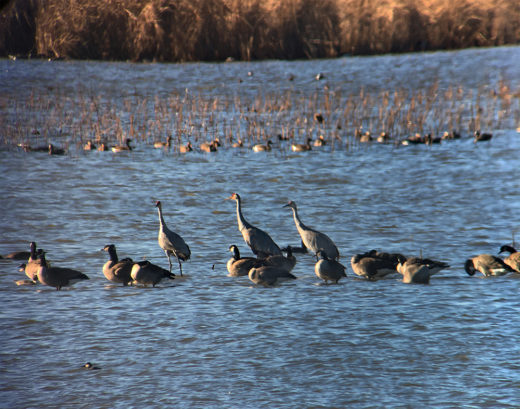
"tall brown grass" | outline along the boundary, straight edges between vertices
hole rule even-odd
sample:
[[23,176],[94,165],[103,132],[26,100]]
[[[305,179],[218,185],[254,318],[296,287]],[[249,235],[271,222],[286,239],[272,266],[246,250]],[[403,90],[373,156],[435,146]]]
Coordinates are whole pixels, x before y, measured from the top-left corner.
[[515,44],[520,42],[520,1],[512,0],[249,0],[12,0],[0,12],[0,55],[26,55],[76,59],[182,61],[235,59],[240,60],[267,59],[291,59],[335,57],[345,53],[368,54]]

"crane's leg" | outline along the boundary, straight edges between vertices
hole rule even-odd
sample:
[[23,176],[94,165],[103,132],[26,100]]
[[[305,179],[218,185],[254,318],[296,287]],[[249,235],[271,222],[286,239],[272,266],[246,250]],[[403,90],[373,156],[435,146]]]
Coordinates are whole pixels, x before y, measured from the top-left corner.
[[[176,253],[176,252],[173,253],[177,259],[179,265],[180,273],[181,277],[183,275],[182,272],[182,267],[181,262],[179,258]],[[171,270],[170,271],[171,273]]]
[[172,265],[169,252],[166,250],[165,249],[165,253],[168,258],[169,264],[169,270],[171,274],[172,266]]

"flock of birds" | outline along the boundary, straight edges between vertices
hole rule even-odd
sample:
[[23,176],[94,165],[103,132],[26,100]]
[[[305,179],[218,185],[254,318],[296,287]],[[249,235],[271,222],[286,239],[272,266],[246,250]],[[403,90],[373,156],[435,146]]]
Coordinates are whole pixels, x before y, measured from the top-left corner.
[[[241,257],[238,247],[234,244],[229,247],[232,256],[227,263],[228,275],[232,277],[246,276],[256,285],[271,286],[284,281],[297,279],[291,272],[297,263],[294,253],[312,253],[316,258],[315,275],[326,283],[336,283],[346,275],[346,267],[339,262],[340,254],[336,245],[328,235],[305,225],[300,218],[296,203],[291,201],[283,207],[291,208],[296,227],[301,239],[301,247],[288,246],[282,250],[266,232],[250,224],[243,215],[241,197],[234,192],[227,200],[235,200],[238,229],[256,257]],[[103,265],[103,274],[109,281],[125,285],[134,284],[155,286],[164,279],[174,279],[176,275],[172,271],[172,255],[177,260],[181,277],[182,275],[182,262],[189,260],[191,256],[191,250],[182,237],[168,228],[164,220],[161,201],[157,201],[155,205],[158,210],[159,222],[158,243],[168,259],[169,271],[147,260],[135,261],[129,258],[119,259],[114,244],[106,245],[102,250],[108,252],[109,260]],[[398,253],[390,253],[371,250],[365,253],[354,255],[351,259],[351,268],[356,275],[371,281],[379,280],[392,273],[401,273],[403,283],[429,283],[431,276],[448,267],[447,263],[426,258],[412,257],[408,258]],[[16,284],[34,284],[39,283],[59,289],[90,278],[80,271],[69,268],[51,266],[45,257],[45,251],[37,249],[36,242],[31,242],[29,252],[12,253],[5,258],[28,260],[19,267],[31,281],[19,280]],[[505,245],[500,248],[499,254],[505,252],[511,253],[505,259],[489,254],[481,254],[465,261],[464,269],[471,277],[478,271],[487,276],[498,276],[511,272],[520,273],[520,254],[513,246]]]
[[[381,132],[378,137],[373,137],[370,131],[364,131],[360,128],[355,131],[355,139],[361,143],[369,143],[375,141],[379,143],[391,143],[403,145],[412,145],[423,144],[428,145],[437,144],[444,140],[448,140],[461,139],[461,134],[455,131],[445,132],[441,137],[433,137],[430,133],[423,136],[418,133],[413,136],[403,139],[398,139],[392,138],[387,132]],[[308,136],[305,143],[296,143],[293,138],[294,137],[278,135],[279,142],[289,141],[291,150],[295,152],[304,152],[312,150],[312,147],[319,147],[326,146],[329,141],[321,134],[314,140]],[[136,148],[132,145],[132,138],[126,138],[123,144],[111,146],[108,143],[100,141],[97,146],[92,140],[87,141],[83,148],[86,151],[111,151],[115,153],[131,151]],[[52,144],[34,147],[25,142],[18,145],[26,152],[46,152],[52,155],[63,155],[66,153],[65,149],[56,147]],[[215,140],[203,142],[197,147],[200,152],[216,152],[223,144],[219,138],[213,139]],[[265,143],[253,144],[250,148],[255,152],[267,152],[273,149],[274,143],[268,138]],[[173,140],[172,136],[168,136],[165,141],[157,141],[153,143],[154,148],[163,149],[171,149]],[[493,135],[490,133],[483,133],[475,130],[473,142],[490,141]],[[186,153],[196,151],[196,148],[189,140],[187,143],[178,147],[179,153]],[[245,146],[243,139],[239,139],[235,142],[231,143],[231,148],[244,148]],[[320,113],[316,113],[313,118],[319,123],[323,123],[323,117]]]

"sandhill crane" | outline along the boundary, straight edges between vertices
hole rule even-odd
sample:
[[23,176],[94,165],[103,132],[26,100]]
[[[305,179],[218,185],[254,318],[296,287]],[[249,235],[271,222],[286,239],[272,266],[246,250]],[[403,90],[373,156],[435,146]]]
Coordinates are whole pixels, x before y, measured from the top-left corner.
[[133,149],[133,148],[130,144],[130,143],[132,140],[131,138],[127,138],[124,145],[120,145],[114,146],[111,148],[112,152],[118,153],[121,152],[125,152],[132,151]]
[[290,207],[293,212],[293,216],[296,226],[301,238],[303,246],[314,254],[321,250],[329,259],[334,260],[339,259],[339,251],[334,243],[327,235],[304,225],[301,221],[299,217],[296,204],[293,200],[283,207]]
[[45,254],[43,251],[40,255],[40,267],[38,271],[38,279],[42,284],[56,288],[57,290],[61,290],[62,287],[71,285],[79,281],[89,279],[89,277],[77,270],[59,267],[47,267],[47,263],[45,259]]
[[170,148],[172,139],[172,136],[169,135],[166,139],[166,141],[158,141],[154,142],[154,148]]
[[267,233],[260,229],[251,225],[251,224],[247,222],[242,213],[241,206],[241,198],[237,193],[233,193],[227,200],[236,200],[236,209],[238,225],[238,228],[242,235],[245,241],[252,250],[255,255],[260,258],[264,258],[273,255],[281,255],[282,253],[279,247]]
[[105,251],[109,253],[110,260],[105,263],[103,267],[103,273],[107,280],[117,283],[121,283],[125,286],[132,281],[130,274],[134,263],[132,259],[128,258],[120,260],[118,258],[115,246],[116,245],[110,244],[104,247],[101,251]]
[[488,276],[498,276],[506,274],[514,270],[501,259],[495,256],[488,254],[481,254],[477,256],[470,259],[466,260],[465,265],[465,270],[471,277],[477,272],[475,271],[480,271],[483,275]]
[[264,144],[255,144],[252,148],[253,151],[256,152],[270,151],[272,150],[271,145],[273,144],[271,140],[269,140]]
[[412,257],[407,259],[401,256],[400,261],[396,268],[399,273],[403,275],[403,283],[423,283],[427,284],[432,276],[443,269],[449,267],[447,263],[416,257]]
[[166,278],[171,279],[175,279],[175,275],[167,270],[150,262],[146,260],[134,263],[131,272],[131,277],[134,283],[135,284],[150,285],[154,286],[164,279]]
[[271,286],[281,282],[297,278],[292,274],[286,270],[278,267],[272,266],[263,266],[261,267],[254,267],[249,271],[248,276],[251,281],[256,284],[267,286]]
[[164,221],[162,211],[162,206],[160,201],[156,201],[156,206],[158,210],[160,225],[158,236],[158,241],[159,245],[164,251],[168,258],[170,270],[169,270],[171,274],[172,265],[170,257],[173,254],[177,259],[179,266],[181,277],[182,275],[182,269],[181,260],[185,261],[190,259],[191,253],[190,249],[181,236],[174,232],[168,229]]
[[520,272],[520,252],[517,251],[514,247],[507,245],[503,245],[500,249],[499,254],[503,252],[508,252],[511,254],[506,258],[504,260],[505,264],[509,265],[511,268],[517,272]]
[[336,260],[329,259],[323,251],[318,251],[317,254],[318,260],[315,265],[315,273],[317,277],[325,281],[327,284],[329,280],[337,283],[343,277],[347,277],[345,270],[347,268]]
[[233,253],[233,256],[228,260],[227,265],[228,275],[231,277],[247,276],[250,269],[256,266],[260,266],[260,260],[256,258],[250,257],[241,257],[238,247],[235,245],[231,245],[228,250]]
[[378,280],[389,274],[395,273],[397,272],[396,268],[400,260],[405,259],[404,257],[399,254],[385,253],[381,253],[374,250],[368,251],[370,252],[354,255],[351,259],[351,266],[354,273],[359,276],[372,281]]

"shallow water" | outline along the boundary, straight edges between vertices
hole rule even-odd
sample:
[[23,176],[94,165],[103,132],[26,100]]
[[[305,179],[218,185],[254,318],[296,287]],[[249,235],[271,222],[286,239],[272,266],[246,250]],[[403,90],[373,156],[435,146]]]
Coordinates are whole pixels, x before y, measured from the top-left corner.
[[[496,408],[520,406],[519,308],[520,274],[489,278],[468,277],[462,268],[466,258],[481,253],[494,254],[520,232],[520,135],[510,128],[495,129],[492,141],[475,145],[469,137],[435,146],[370,145],[332,152],[327,148],[297,155],[278,149],[266,154],[224,149],[213,155],[197,153],[182,156],[153,149],[144,143],[131,153],[73,152],[60,158],[8,148],[0,150],[0,230],[0,254],[26,249],[34,239],[54,265],[76,267],[91,278],[59,292],[45,286],[15,286],[14,281],[25,277],[16,270],[19,262],[0,260],[1,299],[0,326],[0,406],[8,408],[173,407],[213,408],[452,407]],[[2,85],[24,94],[48,86],[79,87],[78,78],[100,93],[160,95],[164,88],[188,86],[200,93],[253,92],[277,85],[264,79],[298,71],[294,87],[303,93],[317,84],[305,76],[321,71],[331,75],[335,66],[343,67],[341,87],[350,92],[359,86],[376,87],[426,84],[439,75],[445,85],[456,82],[466,86],[492,85],[501,76],[513,83],[520,81],[519,48],[514,48],[303,62],[277,62],[221,64],[155,65],[57,62],[50,73],[45,62],[21,62],[19,73],[4,68],[12,62],[2,61]],[[336,285],[322,285],[315,276],[313,257],[299,254],[294,273],[299,279],[273,288],[254,287],[247,278],[227,278],[228,246],[237,243],[243,255],[251,255],[237,228],[234,202],[223,200],[235,191],[242,195],[245,218],[268,232],[281,245],[300,243],[290,210],[282,207],[289,200],[297,201],[303,223],[327,233],[337,243],[349,276]],[[162,200],[167,226],[182,235],[192,250],[192,259],[183,266],[185,277],[150,288],[121,287],[108,282],[100,272],[108,257],[99,249],[114,242],[121,257],[147,258],[167,268],[167,260],[157,243],[158,220],[154,200]],[[374,248],[447,261],[451,267],[435,275],[428,286],[403,284],[397,275],[374,283],[357,279],[350,268],[350,256]],[[228,80],[252,69],[255,73],[248,88]],[[89,360],[102,369],[90,372],[81,366]],[[418,62],[429,69],[415,71]],[[468,70],[479,63],[482,70]]]

